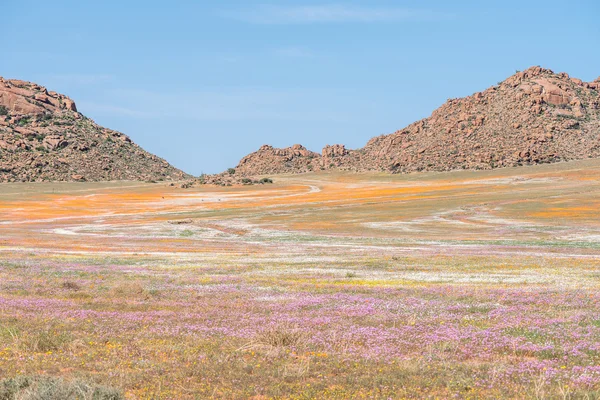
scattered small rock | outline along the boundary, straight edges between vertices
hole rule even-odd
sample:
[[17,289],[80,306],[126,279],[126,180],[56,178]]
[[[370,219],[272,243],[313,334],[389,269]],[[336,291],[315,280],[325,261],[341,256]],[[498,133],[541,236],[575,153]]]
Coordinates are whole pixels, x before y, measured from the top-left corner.
[[181,220],[169,220],[168,223],[174,225],[178,225],[189,224],[193,223],[193,220],[191,219],[183,219]]

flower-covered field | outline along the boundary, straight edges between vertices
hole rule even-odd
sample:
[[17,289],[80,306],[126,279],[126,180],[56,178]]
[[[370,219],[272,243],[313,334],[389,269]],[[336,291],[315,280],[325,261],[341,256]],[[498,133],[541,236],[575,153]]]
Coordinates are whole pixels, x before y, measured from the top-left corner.
[[241,398],[345,399],[350,398],[600,398],[600,161],[581,162],[491,171],[401,175],[329,173],[274,177],[275,185],[226,188],[181,189],[163,183],[55,184],[3,185],[0,189],[0,400],[52,389],[71,393],[95,393],[96,398],[166,399]]

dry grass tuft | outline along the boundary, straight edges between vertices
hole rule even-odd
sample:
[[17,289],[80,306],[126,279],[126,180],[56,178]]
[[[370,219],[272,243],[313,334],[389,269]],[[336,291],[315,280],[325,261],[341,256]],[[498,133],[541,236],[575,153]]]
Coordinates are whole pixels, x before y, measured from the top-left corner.
[[263,351],[272,356],[277,355],[290,348],[297,349],[305,346],[308,341],[308,334],[297,326],[290,324],[282,324],[268,328],[261,332],[255,339],[238,349],[238,351]]
[[53,326],[49,326],[39,329],[33,329],[26,331],[22,331],[14,327],[6,326],[0,328],[0,343],[12,344],[16,350],[26,352],[42,353],[53,352],[67,349],[70,345],[72,341],[72,335]]
[[74,291],[78,291],[81,290],[81,286],[77,283],[72,281],[64,281],[61,285],[62,288],[68,290]]
[[67,382],[60,378],[48,377],[36,377],[18,376],[18,377],[7,379],[0,381],[0,400],[81,400],[119,400],[124,399],[123,395],[116,389],[95,385],[80,381]]
[[310,359],[306,358],[307,359],[300,359],[294,362],[289,363],[283,366],[280,372],[281,376],[285,378],[299,378],[307,375],[310,369]]
[[140,283],[134,282],[123,282],[125,283],[120,283],[115,286],[111,289],[111,294],[117,297],[147,297],[148,293],[144,287]]

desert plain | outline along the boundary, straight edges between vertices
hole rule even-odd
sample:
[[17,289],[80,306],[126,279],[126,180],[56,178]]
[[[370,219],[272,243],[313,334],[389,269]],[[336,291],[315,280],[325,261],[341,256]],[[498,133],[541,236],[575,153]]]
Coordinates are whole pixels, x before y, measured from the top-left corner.
[[600,159],[484,171],[460,171],[403,174],[323,172],[273,177],[274,184],[226,187],[201,186],[186,189],[163,182],[53,183],[3,184],[0,191],[0,378],[9,379],[24,377],[49,377],[67,382],[81,381],[111,389],[130,399],[255,398],[337,398],[600,398]]

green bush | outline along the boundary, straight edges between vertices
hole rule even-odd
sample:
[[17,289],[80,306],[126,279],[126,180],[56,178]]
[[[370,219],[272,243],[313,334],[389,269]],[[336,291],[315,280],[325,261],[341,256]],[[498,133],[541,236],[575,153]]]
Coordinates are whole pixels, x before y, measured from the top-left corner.
[[18,121],[18,125],[20,126],[24,126],[29,124],[30,122],[30,121],[28,117],[24,117],[26,118],[23,118]]
[[8,111],[7,107],[3,106],[0,106],[0,115],[5,116],[3,115],[8,115]]
[[231,175],[235,174],[236,171],[235,168],[228,168],[227,172]]
[[194,235],[194,231],[186,229],[180,233],[180,237],[190,237]]

